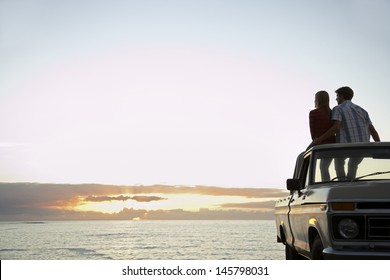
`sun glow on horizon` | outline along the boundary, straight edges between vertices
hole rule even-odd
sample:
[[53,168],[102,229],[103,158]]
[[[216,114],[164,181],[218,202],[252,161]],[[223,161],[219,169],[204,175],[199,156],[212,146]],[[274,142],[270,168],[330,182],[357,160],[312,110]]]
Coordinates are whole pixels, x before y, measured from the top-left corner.
[[233,207],[225,209],[222,205],[227,204],[237,204],[237,205],[254,202],[259,202],[269,200],[269,199],[250,198],[239,196],[218,196],[208,195],[186,194],[160,194],[156,193],[151,195],[162,198],[160,200],[152,201],[137,201],[131,198],[119,201],[114,198],[112,200],[102,201],[87,201],[86,198],[80,201],[78,205],[74,206],[72,210],[81,211],[92,211],[110,214],[122,212],[125,208],[129,209],[150,211],[163,210],[171,210],[180,209],[186,211],[199,211],[200,209],[219,210],[224,210],[236,208],[242,210],[246,210],[239,207]]

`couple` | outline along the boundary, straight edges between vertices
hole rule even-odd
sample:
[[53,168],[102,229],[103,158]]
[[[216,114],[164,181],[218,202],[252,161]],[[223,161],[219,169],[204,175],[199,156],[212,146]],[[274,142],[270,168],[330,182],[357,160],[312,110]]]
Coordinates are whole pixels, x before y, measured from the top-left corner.
[[[377,142],[381,141],[379,135],[372,123],[367,112],[362,108],[351,101],[354,94],[353,90],[349,87],[341,87],[335,91],[338,105],[331,110],[329,106],[329,94],[325,91],[320,91],[315,94],[315,105],[316,109],[310,111],[309,116],[310,128],[311,136],[313,141],[309,147],[321,144],[336,143],[345,143],[370,142],[370,135]],[[339,158],[335,160],[336,175],[340,179],[345,178],[354,179],[356,175],[357,167],[361,163],[361,158],[351,158],[348,163],[348,174],[346,175],[344,169],[345,159]],[[322,159],[320,165],[322,181],[330,181],[328,169],[332,159],[328,160]]]

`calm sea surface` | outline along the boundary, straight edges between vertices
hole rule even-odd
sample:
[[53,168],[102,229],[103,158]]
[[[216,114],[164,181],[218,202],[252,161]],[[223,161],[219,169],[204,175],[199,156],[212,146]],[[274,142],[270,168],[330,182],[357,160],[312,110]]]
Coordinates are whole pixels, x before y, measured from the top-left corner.
[[191,259],[200,260],[204,259],[219,260],[227,259],[248,260],[273,260],[284,259],[284,246],[276,242],[275,225],[274,221],[61,221],[59,222],[25,223],[21,222],[0,222],[0,259],[5,260],[100,260],[140,260],[144,259],[153,260],[186,260]]

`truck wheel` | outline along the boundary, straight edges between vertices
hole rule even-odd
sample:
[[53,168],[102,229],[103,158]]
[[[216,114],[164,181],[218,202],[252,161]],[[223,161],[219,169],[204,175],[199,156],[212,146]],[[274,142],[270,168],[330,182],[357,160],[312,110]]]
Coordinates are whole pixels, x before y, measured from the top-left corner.
[[322,251],[323,251],[323,245],[320,237],[317,235],[314,240],[311,247],[311,259],[314,260],[323,260],[324,258]]
[[304,259],[297,251],[286,243],[285,246],[285,256],[286,260],[300,260]]

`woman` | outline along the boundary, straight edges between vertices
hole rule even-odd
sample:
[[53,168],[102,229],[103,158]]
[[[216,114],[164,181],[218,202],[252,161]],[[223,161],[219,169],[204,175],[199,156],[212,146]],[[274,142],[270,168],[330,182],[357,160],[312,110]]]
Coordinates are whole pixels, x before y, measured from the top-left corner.
[[[325,91],[320,91],[315,94],[315,107],[317,108],[309,112],[309,119],[311,136],[312,140],[316,139],[326,132],[332,125],[331,114],[332,112],[329,106],[329,94]],[[336,141],[335,134],[321,142],[321,144],[335,143]]]
[[[312,140],[316,139],[326,132],[333,124],[331,118],[332,111],[329,106],[329,94],[325,91],[320,91],[315,94],[315,107],[317,108],[309,112],[309,120],[311,136]],[[330,181],[329,167],[332,160],[331,158],[329,159],[322,159],[320,163],[321,179],[323,182]],[[321,142],[320,144],[326,144],[335,143],[337,138],[333,135]]]

